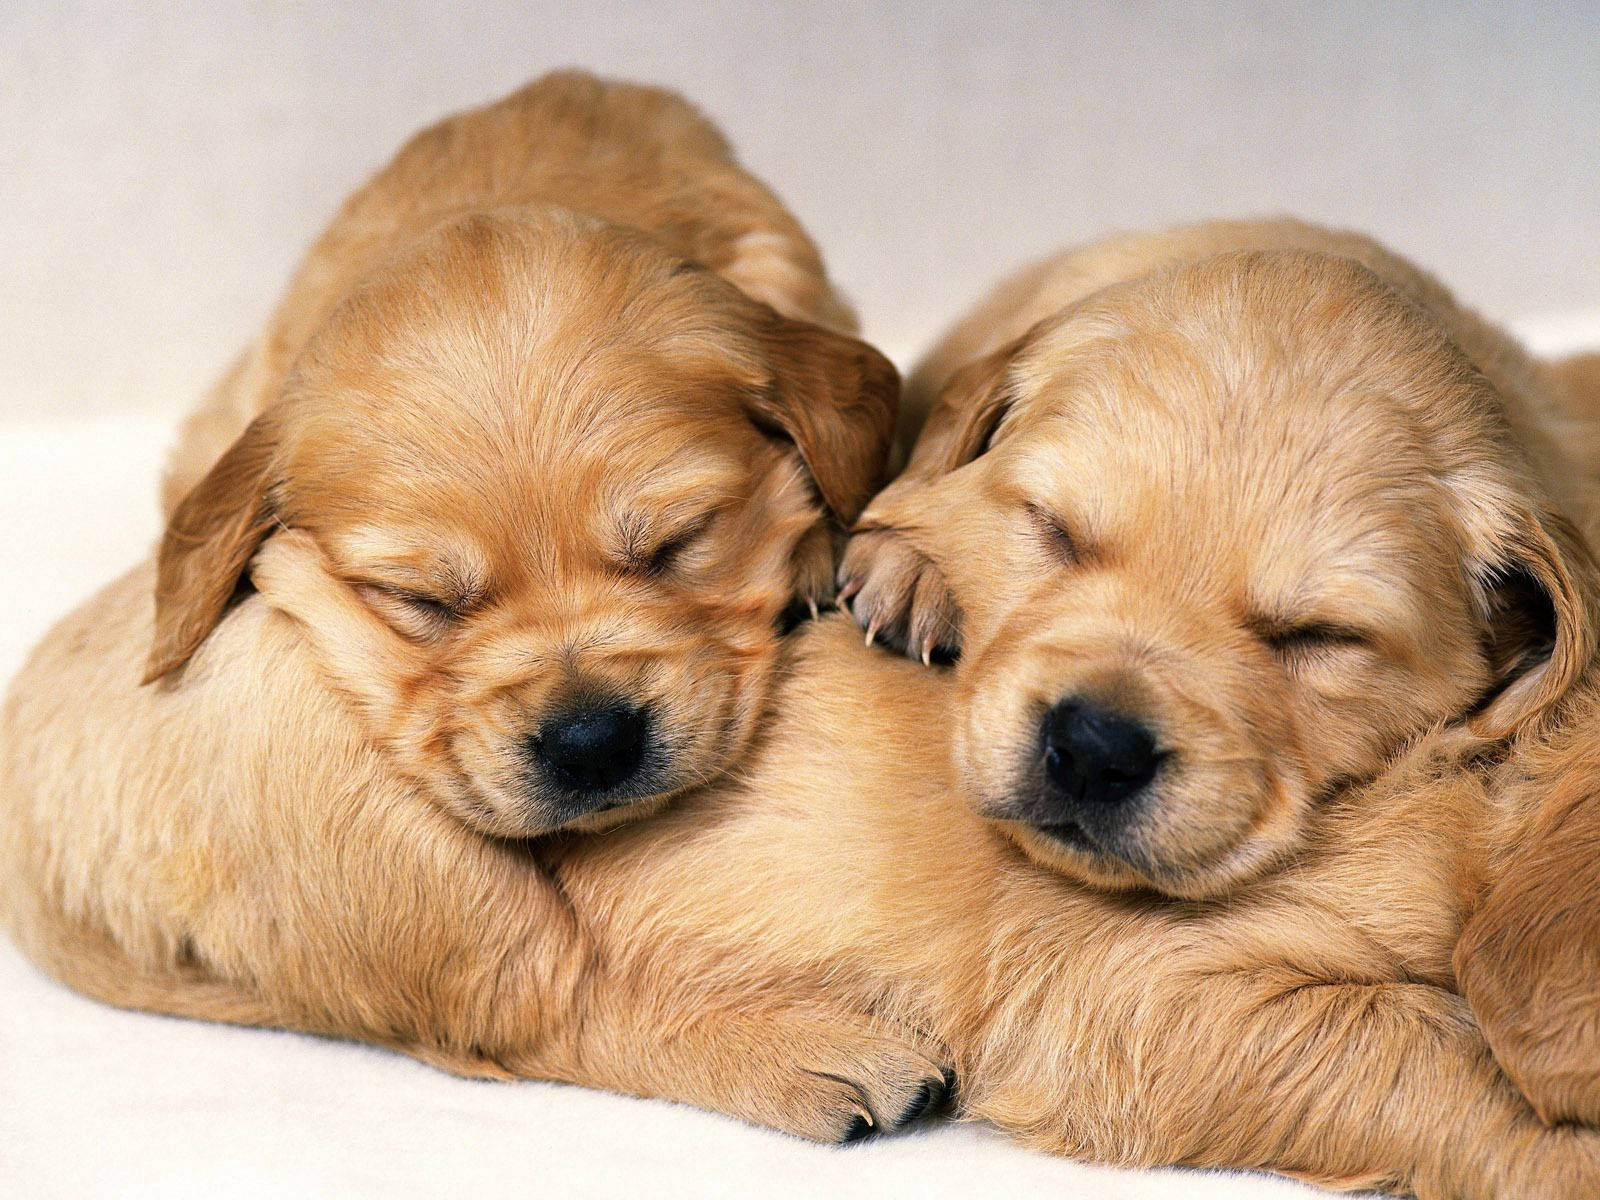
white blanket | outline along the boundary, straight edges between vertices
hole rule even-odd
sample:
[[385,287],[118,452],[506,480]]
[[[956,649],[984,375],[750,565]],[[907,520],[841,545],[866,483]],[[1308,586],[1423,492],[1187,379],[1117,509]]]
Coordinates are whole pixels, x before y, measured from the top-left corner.
[[[1278,1177],[1172,1170],[1141,1172],[1090,1166],[1021,1150],[986,1128],[949,1124],[844,1148],[820,1147],[683,1107],[545,1084],[465,1082],[380,1049],[282,1032],[240,1029],[113,1010],[75,995],[42,975],[0,939],[0,1197],[383,1197],[503,1196],[618,1197],[812,1195],[844,1198],[1030,1196],[1116,1200],[1240,1199],[1324,1194]],[[155,480],[173,421],[134,420],[78,425],[0,423],[0,573],[7,603],[0,629],[0,678],[8,679],[30,646],[65,609],[144,555],[156,536]],[[1522,330],[1542,350],[1600,343],[1600,314]]]

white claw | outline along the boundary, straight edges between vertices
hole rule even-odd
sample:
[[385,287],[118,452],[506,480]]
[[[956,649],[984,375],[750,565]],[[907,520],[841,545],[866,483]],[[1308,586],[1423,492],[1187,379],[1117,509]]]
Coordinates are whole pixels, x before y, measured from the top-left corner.
[[921,661],[925,667],[931,667],[931,643],[924,643],[922,648],[921,657]]
[[869,625],[865,635],[865,645],[870,648],[873,644],[878,630],[878,623],[875,618]]
[[807,595],[807,602],[812,620],[815,621],[819,619],[820,615],[818,605],[814,597]]

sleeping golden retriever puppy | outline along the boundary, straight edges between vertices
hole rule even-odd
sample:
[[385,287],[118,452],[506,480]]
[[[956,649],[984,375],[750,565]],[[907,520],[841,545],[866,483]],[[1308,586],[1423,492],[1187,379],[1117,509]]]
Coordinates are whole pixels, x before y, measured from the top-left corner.
[[691,107],[671,93],[564,72],[422,133],[347,204],[306,260],[268,329],[188,427],[169,476],[173,508],[160,551],[155,632],[146,678],[182,690],[182,669],[237,595],[252,553],[276,530],[305,530],[324,551],[327,571],[380,620],[359,648],[330,643],[323,669],[361,711],[374,745],[456,817],[486,834],[519,838],[566,826],[604,828],[724,770],[749,738],[766,693],[785,613],[831,596],[835,529],[855,516],[879,479],[899,384],[892,366],[867,345],[815,323],[849,324],[810,241],[767,189],[738,168],[724,139]]
[[[778,980],[631,968],[623,944],[600,944],[547,868],[555,839],[499,839],[460,819],[371,738],[369,715],[344,692],[343,673],[390,652],[390,622],[336,576],[313,536],[299,528],[272,536],[255,557],[255,591],[230,608],[172,687],[138,685],[155,620],[152,563],[115,582],[53,629],[15,680],[0,719],[0,921],[33,960],[71,986],[112,1004],[205,1019],[290,1028],[381,1043],[462,1075],[549,1078],[680,1100],[823,1141],[849,1140],[905,1123],[937,1104],[948,1089],[944,1048],[814,979]],[[633,936],[647,943],[655,937],[647,914]]]
[[925,1110],[958,1068],[964,1115],[992,1121],[1043,1149],[1111,1162],[1267,1168],[1341,1186],[1384,1186],[1442,1200],[1576,1200],[1600,1190],[1600,1136],[1542,1125],[1498,1070],[1450,976],[1450,949],[1492,854],[1527,817],[1492,765],[1507,746],[1454,728],[1426,735],[1373,782],[1337,790],[1310,817],[1298,857],[1224,899],[1200,902],[1102,890],[1028,861],[950,785],[945,730],[971,720],[961,666],[953,678],[866,649],[843,616],[807,627],[795,641],[762,736],[734,774],[687,795],[660,817],[603,834],[502,842],[465,827],[391,770],[346,702],[322,681],[320,636],[360,647],[379,619],[327,573],[319,546],[300,530],[270,539],[252,567],[259,590],[234,607],[194,658],[190,687],[164,696],[136,684],[153,622],[149,565],[114,584],[51,633],[14,684],[0,730],[0,913],[23,949],[69,984],[110,1002],[195,1017],[305,1029],[384,1042],[451,1070],[494,1077],[543,1077],[699,1103],[814,1137],[847,1138]]
[[[115,584],[51,634],[15,684],[0,733],[0,868],[9,926],[36,959],[91,994],[168,1011],[369,1036],[464,1072],[541,1076],[701,1102],[819,1136],[893,1124],[938,1094],[947,1057],[962,1071],[962,1107],[1047,1149],[1124,1163],[1267,1167],[1342,1186],[1382,1185],[1430,1197],[1554,1200],[1600,1192],[1600,1137],[1543,1125],[1497,1069],[1451,975],[1451,948],[1497,854],[1537,805],[1514,784],[1541,724],[1522,711],[1555,705],[1567,660],[1588,636],[1588,557],[1541,534],[1547,516],[1481,381],[1453,368],[1431,379],[1466,388],[1448,442],[1409,392],[1385,409],[1364,387],[1352,404],[1363,440],[1313,391],[1293,429],[1244,389],[1176,394],[1235,430],[1236,472],[1221,463],[1187,509],[1151,511],[1218,547],[1242,519],[1277,548],[1318,535],[1325,512],[1284,503],[1299,477],[1373,473],[1419,507],[1355,531],[1343,549],[1352,561],[1409,570],[1387,547],[1420,543],[1403,525],[1460,516],[1435,532],[1482,555],[1454,564],[1463,588],[1482,588],[1496,656],[1481,672],[1486,692],[1520,639],[1537,645],[1510,600],[1538,609],[1531,581],[1500,601],[1486,561],[1554,583],[1557,656],[1531,662],[1483,703],[1440,718],[1363,783],[1331,782],[1300,816],[1296,850],[1216,899],[1099,888],[1066,856],[1035,861],[1010,842],[1029,814],[984,817],[973,803],[990,785],[962,759],[976,731],[1021,745],[1040,735],[1040,713],[1009,731],[984,706],[996,690],[979,624],[955,673],[934,673],[865,649],[843,617],[811,626],[795,640],[763,728],[736,772],[690,793],[654,821],[531,842],[490,839],[447,814],[373,747],[362,719],[323,678],[328,654],[390,637],[387,621],[328,569],[326,549],[305,529],[269,537],[250,567],[257,591],[229,610],[174,690],[139,689],[136,678],[153,623],[148,567]],[[1260,288],[1293,279],[1298,311],[1331,316],[1322,303],[1368,278],[1346,263],[1274,253],[1209,262],[1149,286],[1256,308]],[[1004,505],[974,503],[953,529],[1070,588],[1054,529]],[[970,466],[1063,448],[1047,412],[1070,397],[1047,390],[1014,398],[1012,422]],[[1129,457],[1162,445],[1179,464],[1188,430],[1154,406],[1123,425]],[[1063,689],[1077,686],[1076,636],[1099,654],[1095,628],[1065,608],[1051,654]],[[1035,579],[1019,570],[997,578],[991,604],[1042,594]],[[1427,454],[1460,479],[1385,468]],[[1294,455],[1302,428],[1320,431],[1326,454]]]
[[[768,698],[786,609],[831,595],[835,538],[878,483],[899,383],[887,360],[834,328],[850,323],[807,237],[700,114],[671,93],[564,73],[423,133],[348,203],[306,261],[271,326],[189,427],[173,467],[173,506],[155,567],[138,571],[58,632],[20,679],[6,719],[0,781],[10,922],[22,945],[69,983],[118,1004],[372,1039],[464,1072],[599,1078],[561,1055],[573,1029],[608,1027],[587,996],[606,970],[526,839],[560,828],[603,829],[724,772],[749,742]],[[933,1103],[946,1084],[917,1038],[812,992],[769,995],[720,1025],[710,1016],[655,1046],[658,1031],[617,1010],[611,1052],[650,1065],[638,1086],[828,1141],[894,1125]],[[316,576],[271,604],[251,594],[250,560],[292,537]],[[744,1050],[757,1024],[783,1047]],[[760,1055],[762,1068],[737,1076],[727,1064]]]
[[1447,721],[1497,739],[1546,710],[1575,680],[1594,648],[1595,570],[1572,519],[1593,520],[1547,430],[1560,426],[1540,368],[1426,277],[1366,239],[1288,221],[1219,224],[1111,242],[1050,260],[1005,285],[934,350],[921,381],[943,387],[905,473],[867,507],[840,573],[860,624],[918,656],[959,643],[969,702],[952,734],[958,775],[971,800],[1041,863],[1098,885],[1204,898],[1236,889],[1302,850],[1311,814],[1351,782],[1371,778],[1410,740]]

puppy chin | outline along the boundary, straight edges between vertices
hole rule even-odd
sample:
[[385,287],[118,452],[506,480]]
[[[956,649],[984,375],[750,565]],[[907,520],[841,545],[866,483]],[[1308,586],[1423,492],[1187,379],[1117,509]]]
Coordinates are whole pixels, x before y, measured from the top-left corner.
[[663,809],[678,792],[672,790],[641,799],[626,801],[573,818],[543,832],[565,832],[589,834],[603,833],[638,820],[651,816]]
[[1154,885],[1138,871],[1115,856],[1093,846],[1079,826],[1037,826],[1023,820],[996,817],[990,818],[999,830],[1017,845],[1028,858],[1036,864],[1089,887],[1109,891],[1147,890]]
[[1036,818],[1042,806],[1025,791],[1009,799],[984,806],[983,814],[1033,862],[1084,885],[1104,891],[1153,891],[1178,899],[1206,900],[1225,895],[1282,865],[1299,841],[1303,823],[1296,817],[1300,809],[1287,801],[1267,806],[1272,818],[1246,826],[1237,836],[1207,847],[1202,857],[1181,837],[1162,837],[1159,800],[1150,817],[1110,836],[1067,818],[1058,822]]

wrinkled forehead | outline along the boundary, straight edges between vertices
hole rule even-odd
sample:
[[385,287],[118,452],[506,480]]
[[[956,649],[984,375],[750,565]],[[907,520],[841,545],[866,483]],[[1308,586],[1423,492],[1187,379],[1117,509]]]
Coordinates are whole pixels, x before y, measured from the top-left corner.
[[462,288],[428,302],[411,295],[342,316],[353,335],[343,342],[336,322],[300,376],[284,446],[286,500],[307,520],[329,530],[396,529],[436,536],[443,527],[470,528],[481,542],[503,541],[519,555],[530,545],[584,540],[589,531],[572,527],[619,512],[670,508],[687,496],[731,495],[746,489],[758,433],[742,415],[749,390],[763,385],[763,364],[730,312],[689,273],[635,271],[621,271],[636,285],[605,294],[606,272],[564,280],[490,311]]
[[1113,546],[1124,560],[1150,560],[1168,572],[1295,580],[1317,573],[1370,580],[1374,588],[1399,588],[1420,561],[1440,567],[1457,543],[1442,465],[1427,432],[1406,404],[1360,373],[1322,372],[1283,345],[1253,346],[1248,337],[1197,337],[1169,329],[1084,337],[1031,356],[1015,377],[1016,403],[996,439],[993,470],[1002,486],[1059,507],[1059,515],[1087,542]]

